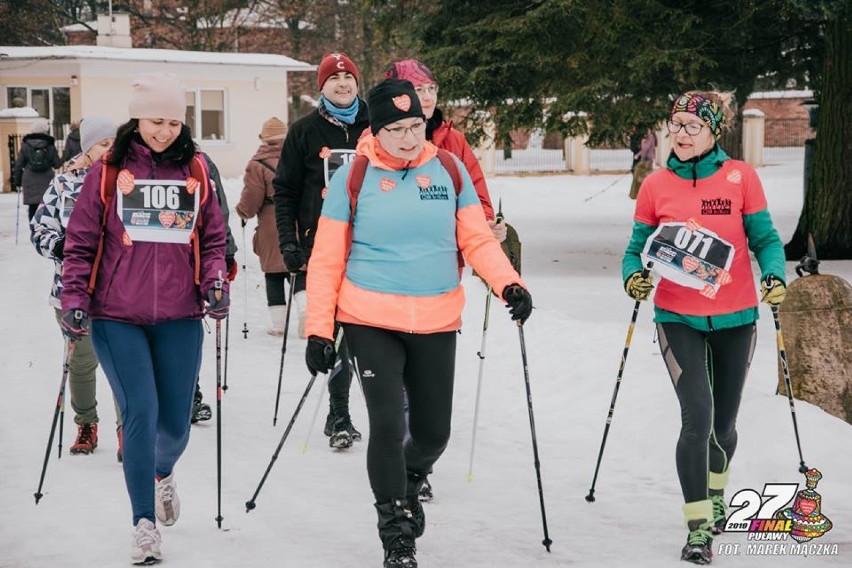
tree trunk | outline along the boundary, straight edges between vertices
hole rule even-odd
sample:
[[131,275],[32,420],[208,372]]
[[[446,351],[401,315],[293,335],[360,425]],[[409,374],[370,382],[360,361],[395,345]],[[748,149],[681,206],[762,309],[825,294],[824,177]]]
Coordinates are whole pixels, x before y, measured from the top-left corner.
[[806,253],[807,234],[812,233],[819,259],[852,259],[852,149],[852,45],[852,10],[848,1],[832,17],[826,27],[824,64],[822,72],[822,87],[818,97],[820,109],[811,175],[806,184],[807,189],[802,213],[794,236],[784,249],[788,260],[797,260]]

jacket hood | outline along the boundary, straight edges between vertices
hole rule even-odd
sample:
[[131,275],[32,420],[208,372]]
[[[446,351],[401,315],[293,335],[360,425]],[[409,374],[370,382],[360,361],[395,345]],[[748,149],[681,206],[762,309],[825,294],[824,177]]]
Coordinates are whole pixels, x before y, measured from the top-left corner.
[[365,132],[361,137],[356,148],[356,154],[366,156],[369,160],[372,166],[388,171],[397,171],[415,168],[428,162],[434,158],[437,154],[437,147],[428,141],[425,142],[423,149],[418,157],[412,160],[407,160],[395,157],[382,148],[378,141],[372,134]]
[[35,133],[31,134],[24,135],[23,141],[29,144],[35,148],[43,148],[47,146],[55,143],[55,138],[47,134],[41,133]]
[[284,140],[277,140],[264,142],[259,146],[252,158],[252,160],[266,160],[279,159],[283,145]]

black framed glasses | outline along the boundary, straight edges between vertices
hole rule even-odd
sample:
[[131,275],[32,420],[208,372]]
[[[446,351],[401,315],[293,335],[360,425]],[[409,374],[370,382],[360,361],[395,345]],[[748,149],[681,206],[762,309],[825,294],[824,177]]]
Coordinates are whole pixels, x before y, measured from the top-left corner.
[[384,127],[383,129],[394,139],[400,140],[404,138],[407,132],[409,131],[416,136],[418,136],[424,133],[426,129],[426,121],[420,121],[408,127],[402,126],[390,128]]
[[685,130],[688,135],[694,136],[699,134],[706,125],[703,123],[692,122],[688,123],[682,123],[671,120],[667,120],[667,128],[669,132],[676,134],[681,131],[681,129]]

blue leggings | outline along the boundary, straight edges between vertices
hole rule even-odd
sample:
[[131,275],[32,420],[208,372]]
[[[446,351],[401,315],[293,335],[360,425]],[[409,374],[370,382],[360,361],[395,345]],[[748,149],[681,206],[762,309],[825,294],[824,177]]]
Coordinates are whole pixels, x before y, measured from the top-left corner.
[[171,474],[174,466],[186,447],[189,437],[191,412],[196,381],[201,362],[202,326],[200,320],[179,320],[144,326],[106,320],[93,320],[92,337],[95,351],[109,382],[120,409],[123,423],[123,466],[126,484],[131,502],[134,526],[143,517],[155,523],[154,504],[154,476],[166,477]]

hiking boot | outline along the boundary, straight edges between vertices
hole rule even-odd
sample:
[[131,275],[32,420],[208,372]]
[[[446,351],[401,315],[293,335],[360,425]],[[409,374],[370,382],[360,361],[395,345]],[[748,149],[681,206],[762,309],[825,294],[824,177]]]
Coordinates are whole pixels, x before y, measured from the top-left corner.
[[132,539],[131,548],[131,560],[134,565],[150,565],[158,563],[162,559],[161,550],[161,537],[156,525],[146,518],[142,518],[137,522]]
[[434,496],[431,485],[428,479],[424,479],[424,482],[418,494],[418,498],[420,502],[431,502],[434,498]]
[[158,520],[166,526],[171,526],[178,520],[180,513],[180,501],[176,489],[176,484],[174,480],[174,472],[168,476],[156,481],[155,490],[155,513]]
[[98,423],[86,423],[78,425],[78,431],[76,439],[74,443],[70,448],[70,454],[91,454],[98,445]]
[[118,426],[117,431],[118,448],[116,453],[118,462],[121,463],[123,462],[123,430],[121,426]]
[[400,547],[385,551],[384,568],[417,568],[418,565],[415,557],[416,551],[415,547],[400,546]]
[[686,545],[682,548],[681,560],[700,565],[710,564],[713,556],[712,549],[713,535],[711,530],[713,523],[707,521],[703,520],[692,520],[688,522],[689,532]]
[[724,532],[727,518],[727,506],[723,495],[711,495],[710,498],[713,504],[713,511],[714,517],[712,531],[713,535],[718,535]]
[[197,383],[194,398],[190,423],[195,424],[200,421],[206,421],[212,419],[212,410],[210,406],[203,402],[203,395]]
[[329,410],[326,420],[323,432],[324,432],[324,435],[328,437],[332,435],[333,431],[333,427],[337,417],[336,416],[333,411]]
[[422,494],[423,486],[429,482],[426,479],[426,474],[409,471],[407,473],[407,480],[406,497],[414,527],[414,535],[416,539],[422,536],[425,531],[426,522],[425,519],[425,512],[421,503],[420,495]]
[[345,417],[336,417],[329,440],[329,447],[336,449],[345,449],[350,448],[353,444],[353,438],[349,429],[352,427],[350,419]]
[[375,505],[379,517],[378,528],[385,552],[384,563],[384,568],[417,568],[415,540],[415,527],[412,513],[405,499],[396,499],[389,502]]

